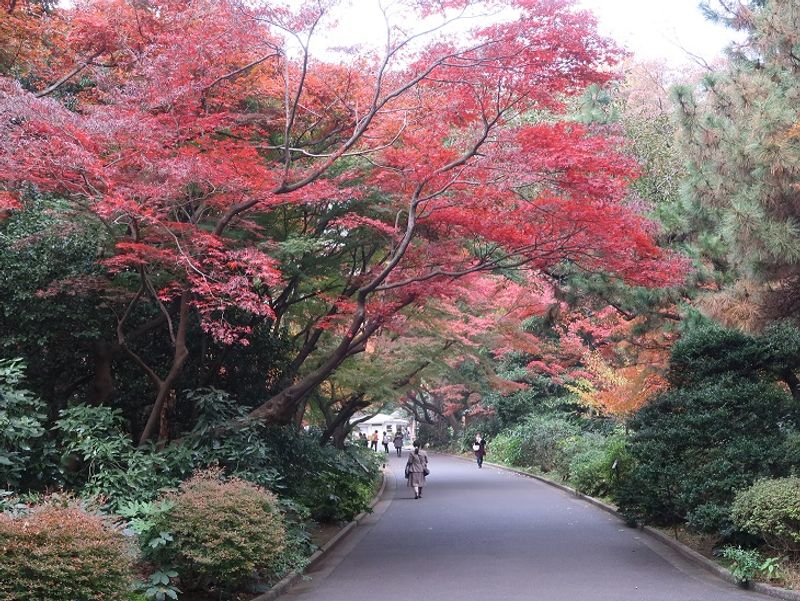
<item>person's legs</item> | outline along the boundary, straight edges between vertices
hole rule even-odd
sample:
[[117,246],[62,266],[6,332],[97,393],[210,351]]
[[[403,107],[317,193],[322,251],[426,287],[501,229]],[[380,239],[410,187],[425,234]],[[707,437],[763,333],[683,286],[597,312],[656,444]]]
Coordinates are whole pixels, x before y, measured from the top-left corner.
[[416,486],[413,486],[415,495],[414,498],[417,499],[419,498],[420,494],[420,487]]
[[418,494],[419,498],[422,498],[422,495],[423,487],[421,486],[420,485]]
[[477,463],[479,468],[482,468],[483,459],[483,455],[482,454],[478,454],[477,457]]

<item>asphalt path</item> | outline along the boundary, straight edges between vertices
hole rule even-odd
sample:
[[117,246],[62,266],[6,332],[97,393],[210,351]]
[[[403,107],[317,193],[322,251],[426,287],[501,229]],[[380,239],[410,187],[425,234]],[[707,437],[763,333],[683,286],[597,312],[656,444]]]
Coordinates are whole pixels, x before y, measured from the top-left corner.
[[594,506],[536,480],[486,465],[481,470],[473,463],[453,457],[429,455],[431,473],[422,499],[415,500],[402,475],[407,451],[402,458],[388,457],[388,482],[382,498],[371,514],[309,572],[308,576],[279,598],[283,601],[366,601],[404,599],[426,601],[506,600],[575,601],[712,601],[767,600],[764,596],[736,588],[688,562],[667,547]]

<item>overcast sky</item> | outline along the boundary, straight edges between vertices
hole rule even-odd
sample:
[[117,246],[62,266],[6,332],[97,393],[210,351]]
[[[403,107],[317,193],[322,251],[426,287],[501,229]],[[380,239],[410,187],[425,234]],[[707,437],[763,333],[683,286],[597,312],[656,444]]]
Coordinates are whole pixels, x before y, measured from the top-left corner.
[[707,21],[698,7],[700,0],[580,0],[581,5],[591,10],[597,15],[601,31],[618,41],[643,59],[663,59],[676,66],[689,60],[683,48],[702,57],[709,62],[721,54],[723,48],[732,38],[732,32],[724,27]]
[[[579,5],[592,11],[597,15],[600,31],[616,40],[642,60],[662,59],[671,65],[675,66],[692,61],[686,51],[701,57],[709,63],[722,54],[723,49],[732,38],[732,31],[708,21],[698,7],[700,0],[576,0]],[[382,39],[383,23],[378,7],[378,0],[345,0],[345,4],[336,15],[338,25],[333,32],[325,33],[323,46],[346,46],[363,42],[379,45]],[[393,14],[394,19],[402,18],[402,14]]]

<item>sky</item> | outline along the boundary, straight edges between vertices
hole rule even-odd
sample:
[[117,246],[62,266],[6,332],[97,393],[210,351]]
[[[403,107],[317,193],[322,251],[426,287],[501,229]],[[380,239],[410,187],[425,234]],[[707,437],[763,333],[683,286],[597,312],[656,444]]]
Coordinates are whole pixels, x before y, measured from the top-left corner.
[[648,60],[661,59],[671,65],[677,66],[691,61],[687,50],[710,63],[721,54],[723,49],[733,38],[733,32],[725,27],[709,22],[698,8],[699,0],[580,0],[580,5],[593,11],[597,15],[599,30],[634,52],[637,57]]
[[[692,62],[689,52],[709,63],[721,55],[724,48],[733,38],[733,31],[708,21],[698,7],[700,0],[576,0],[578,5],[590,10],[596,14],[600,31],[630,50],[641,60],[662,60],[669,65],[678,66]],[[337,16],[338,24],[334,31],[325,34],[325,46],[348,46],[356,42],[378,43],[382,38],[383,22],[378,9],[379,0],[349,0]],[[384,4],[391,5],[391,1],[384,0]]]

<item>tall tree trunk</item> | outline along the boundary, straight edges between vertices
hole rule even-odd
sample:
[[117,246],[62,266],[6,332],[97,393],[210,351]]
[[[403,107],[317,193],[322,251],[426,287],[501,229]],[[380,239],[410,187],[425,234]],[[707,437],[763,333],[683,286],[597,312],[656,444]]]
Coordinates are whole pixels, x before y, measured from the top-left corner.
[[186,344],[186,337],[189,308],[189,292],[185,290],[180,300],[179,323],[175,338],[173,361],[167,376],[158,383],[155,402],[151,409],[149,417],[140,437],[139,446],[143,445],[154,437],[161,420],[163,409],[176,381],[181,374],[189,354]]

